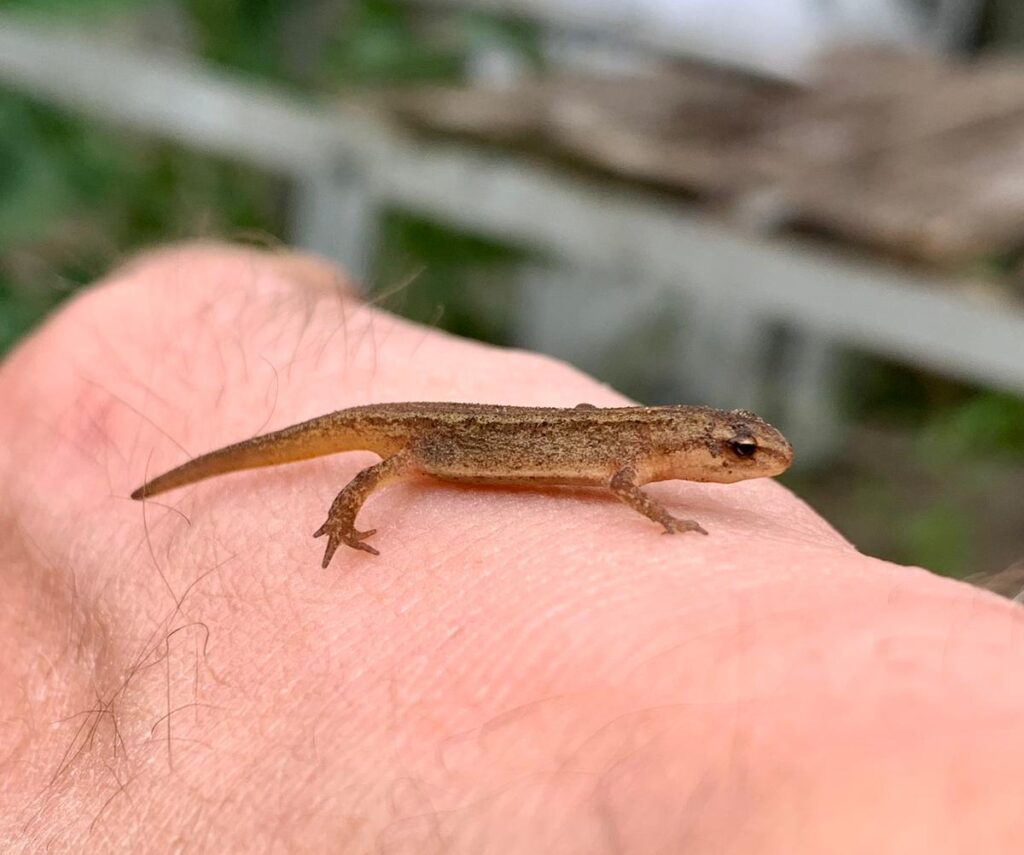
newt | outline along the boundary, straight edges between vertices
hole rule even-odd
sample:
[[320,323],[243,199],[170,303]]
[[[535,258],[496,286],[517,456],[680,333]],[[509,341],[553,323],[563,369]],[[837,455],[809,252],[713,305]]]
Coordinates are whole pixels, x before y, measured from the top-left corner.
[[678,519],[639,488],[646,483],[672,479],[726,483],[781,474],[792,463],[793,449],[781,433],[751,412],[688,405],[602,408],[587,404],[566,408],[428,402],[375,404],[344,409],[206,453],[146,482],[130,495],[138,501],[201,480],[231,472],[298,461],[351,450],[370,450],[383,460],[362,470],[336,495],[325,522],[313,535],[328,537],[322,565],[326,569],[340,544],[378,556],[379,551],[365,542],[377,530],[361,531],[355,527],[356,516],[371,492],[388,483],[416,476],[427,476],[446,481],[488,485],[601,487],[664,528],[665,533],[708,533],[694,520]]

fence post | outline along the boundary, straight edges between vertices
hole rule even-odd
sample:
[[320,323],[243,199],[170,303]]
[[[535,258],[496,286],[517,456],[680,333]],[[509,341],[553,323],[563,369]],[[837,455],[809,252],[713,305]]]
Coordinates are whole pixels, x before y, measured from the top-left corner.
[[367,175],[359,169],[357,164],[349,160],[341,160],[333,168],[315,169],[296,181],[291,228],[291,241],[299,247],[338,261],[355,282],[365,283],[372,272],[378,225],[378,205]]

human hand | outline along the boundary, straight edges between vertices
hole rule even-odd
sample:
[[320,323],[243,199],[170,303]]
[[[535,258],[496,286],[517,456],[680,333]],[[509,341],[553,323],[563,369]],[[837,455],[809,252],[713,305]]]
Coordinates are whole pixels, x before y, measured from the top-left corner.
[[4,851],[427,852],[941,853],[1018,851],[1020,844],[1018,785],[1024,771],[1024,622],[1017,607],[972,588],[862,556],[788,491],[770,480],[715,486],[672,481],[647,488],[668,506],[700,519],[710,537],[667,537],[609,497],[583,492],[506,491],[423,482],[397,485],[372,496],[359,519],[377,533],[378,558],[346,549],[321,571],[321,543],[310,536],[339,487],[373,458],[364,452],[228,476],[139,505],[126,497],[146,476],[225,443],[346,406],[377,401],[452,400],[554,405],[623,403],[604,386],[548,358],[461,341],[359,305],[333,270],[311,259],[219,246],[190,246],[144,257],[66,307],[0,367],[0,842]]

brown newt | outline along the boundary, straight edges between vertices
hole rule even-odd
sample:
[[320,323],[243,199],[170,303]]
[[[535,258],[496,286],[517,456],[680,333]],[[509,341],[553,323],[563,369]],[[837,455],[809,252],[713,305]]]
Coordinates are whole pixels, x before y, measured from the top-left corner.
[[428,402],[376,404],[342,410],[203,454],[147,482],[132,493],[132,499],[142,499],[207,478],[236,471],[303,460],[349,450],[369,450],[383,457],[382,461],[359,472],[334,499],[326,521],[313,536],[328,536],[322,567],[327,567],[340,544],[377,555],[378,551],[364,541],[376,531],[360,531],[354,526],[357,514],[370,493],[389,482],[415,476],[429,476],[447,481],[496,485],[542,486],[559,485],[601,487],[669,532],[706,532],[696,521],[676,518],[639,488],[645,483],[673,479],[725,483],[780,474],[792,463],[793,450],[781,433],[752,413],[740,410],[724,411],[702,406],[675,406],[599,408],[584,403],[574,408],[557,408]]

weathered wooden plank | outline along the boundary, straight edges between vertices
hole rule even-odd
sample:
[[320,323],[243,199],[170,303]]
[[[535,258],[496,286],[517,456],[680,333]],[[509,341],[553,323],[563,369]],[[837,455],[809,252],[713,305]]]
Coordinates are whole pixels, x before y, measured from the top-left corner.
[[551,155],[573,158],[577,165],[587,165],[635,180],[666,186],[689,194],[715,196],[734,193],[742,178],[745,146],[751,135],[760,130],[759,117],[793,90],[760,80],[703,67],[652,74],[596,78],[567,75],[527,81],[518,86],[491,90],[475,88],[431,88],[408,90],[378,99],[379,106],[418,128],[468,136],[477,141],[515,145]]
[[773,226],[787,223],[945,267],[1024,248],[1024,64],[1004,62],[950,65],[922,57],[864,50],[838,52],[814,89],[783,87],[712,69],[684,68],[636,77],[598,79],[563,76],[500,91],[456,90],[403,93],[393,104],[398,114],[430,129],[469,134],[480,140],[520,144],[618,175],[712,200],[720,211],[728,198],[740,217],[765,197],[774,201]]

